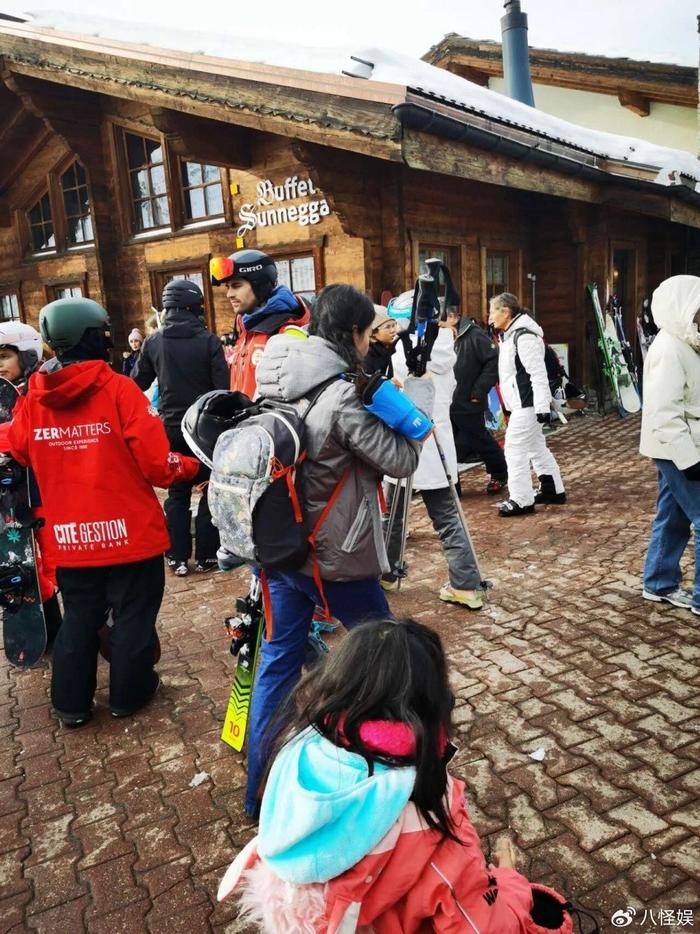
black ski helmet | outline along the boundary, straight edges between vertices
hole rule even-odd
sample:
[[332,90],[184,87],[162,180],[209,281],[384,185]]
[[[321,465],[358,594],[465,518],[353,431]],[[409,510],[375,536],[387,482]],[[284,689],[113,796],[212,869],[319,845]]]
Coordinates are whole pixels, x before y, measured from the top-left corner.
[[201,290],[195,282],[184,278],[176,278],[171,280],[165,285],[162,295],[162,307],[167,311],[179,309],[189,310],[196,314],[201,314],[204,302],[204,298]]
[[225,258],[215,258],[210,261],[210,268],[212,284],[217,285],[237,279],[241,279],[249,282],[260,306],[265,303],[276,286],[278,281],[278,272],[277,267],[272,257],[257,249],[242,249]]
[[219,437],[223,432],[234,427],[238,416],[247,408],[253,405],[250,399],[243,393],[225,390],[214,390],[204,394],[191,405],[184,414],[181,424],[182,434],[187,444],[200,461],[211,468],[214,448]]

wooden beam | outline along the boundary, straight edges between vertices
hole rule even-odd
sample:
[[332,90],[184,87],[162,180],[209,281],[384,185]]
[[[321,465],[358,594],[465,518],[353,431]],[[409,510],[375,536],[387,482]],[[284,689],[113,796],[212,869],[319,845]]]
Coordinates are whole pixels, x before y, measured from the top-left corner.
[[405,128],[402,149],[405,163],[412,168],[471,179],[475,181],[589,202],[601,201],[601,186],[597,183],[562,174],[521,161],[512,160],[503,155]]
[[479,86],[488,87],[490,75],[488,71],[457,62],[449,62],[447,65],[447,70],[460,76]]
[[98,97],[79,90],[63,88],[42,80],[19,75],[5,67],[1,74],[4,83],[20,100],[24,111],[41,120],[46,128],[63,139],[67,146],[81,156],[81,144],[86,138],[94,138],[95,128],[101,124],[101,112]]
[[319,145],[298,141],[292,145],[293,154],[307,169],[312,180],[323,192],[334,213],[338,217],[345,232],[350,236],[368,238],[376,235],[379,227],[380,183],[379,169],[381,161],[353,153],[341,153]]
[[620,105],[640,116],[648,116],[650,112],[650,102],[648,98],[641,94],[631,90],[623,89],[618,90],[618,98]]
[[174,152],[184,160],[248,170],[252,165],[250,129],[219,121],[215,121],[170,109],[156,108],[152,110],[154,124],[158,130],[166,136]]

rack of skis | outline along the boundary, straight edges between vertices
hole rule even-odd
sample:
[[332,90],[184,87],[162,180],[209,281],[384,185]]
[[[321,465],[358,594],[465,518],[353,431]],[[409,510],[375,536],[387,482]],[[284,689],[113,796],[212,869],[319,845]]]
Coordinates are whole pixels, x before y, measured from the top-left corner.
[[[604,312],[599,298],[597,284],[589,283],[588,288],[593,307],[595,322],[595,334],[589,323],[588,336],[596,371],[599,375],[598,396],[599,408],[603,408],[605,389],[604,380],[609,386],[613,401],[621,416],[638,412],[641,408],[641,391],[640,370],[634,350],[625,333],[623,306],[617,295],[611,295]],[[645,298],[637,322],[637,335],[642,364],[658,330],[652,318],[649,300]]]

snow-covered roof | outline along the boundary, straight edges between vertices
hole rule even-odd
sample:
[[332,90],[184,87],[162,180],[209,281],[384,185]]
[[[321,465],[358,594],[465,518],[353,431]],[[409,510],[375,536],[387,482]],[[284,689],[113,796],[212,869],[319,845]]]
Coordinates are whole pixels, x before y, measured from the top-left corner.
[[[433,100],[456,110],[467,123],[470,115],[498,125],[499,131],[507,135],[507,128],[541,137],[599,159],[655,170],[653,179],[658,185],[670,186],[680,183],[682,175],[700,193],[700,161],[689,153],[664,147],[640,140],[586,128],[540,111],[421,60],[380,48],[313,48],[262,39],[256,40],[227,33],[225,24],[217,33],[175,29],[158,25],[130,23],[84,14],[77,15],[58,11],[25,13],[28,23],[40,33],[45,30],[123,42],[123,51],[111,50],[112,54],[129,55],[129,47],[142,46],[179,51],[191,56],[258,64],[267,68],[298,69],[337,77],[345,75],[351,86],[359,80],[395,87],[397,92],[416,93],[426,100]],[[0,20],[0,32],[11,32],[16,25]]]

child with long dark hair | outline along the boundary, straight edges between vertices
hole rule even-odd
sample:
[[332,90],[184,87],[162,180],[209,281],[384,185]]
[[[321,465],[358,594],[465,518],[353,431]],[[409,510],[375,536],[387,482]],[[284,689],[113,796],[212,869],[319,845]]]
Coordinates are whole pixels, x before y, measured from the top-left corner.
[[248,743],[248,772],[245,812],[254,817],[259,807],[258,789],[269,755],[268,726],[278,704],[288,696],[301,674],[309,629],[316,606],[322,606],[349,628],[367,620],[389,616],[389,609],[378,579],[389,569],[382,533],[380,497],[382,475],[408,476],[417,468],[420,445],[397,432],[366,408],[360,396],[361,362],[367,352],[375,311],[369,298],[350,285],[332,285],[320,292],[313,313],[308,340],[282,333],[271,337],[256,371],[258,393],[263,398],[294,404],[305,414],[305,457],[301,478],[303,510],[314,541],[313,554],[298,571],[268,571],[267,582],[269,587],[268,628],[272,633],[262,641],[250,715]]
[[219,900],[240,886],[243,918],[269,934],[333,932],[475,932],[483,934],[522,934],[544,930],[572,931],[571,919],[559,894],[531,884],[515,870],[513,846],[506,840],[493,856],[495,866],[486,863],[465,806],[463,783],[449,775],[446,766],[455,748],[450,744],[453,697],[448,681],[446,661],[438,634],[415,621],[385,619],[356,627],[322,665],[305,676],[292,699],[292,722],[271,768],[262,802],[259,835],[241,852],[221,881]]

